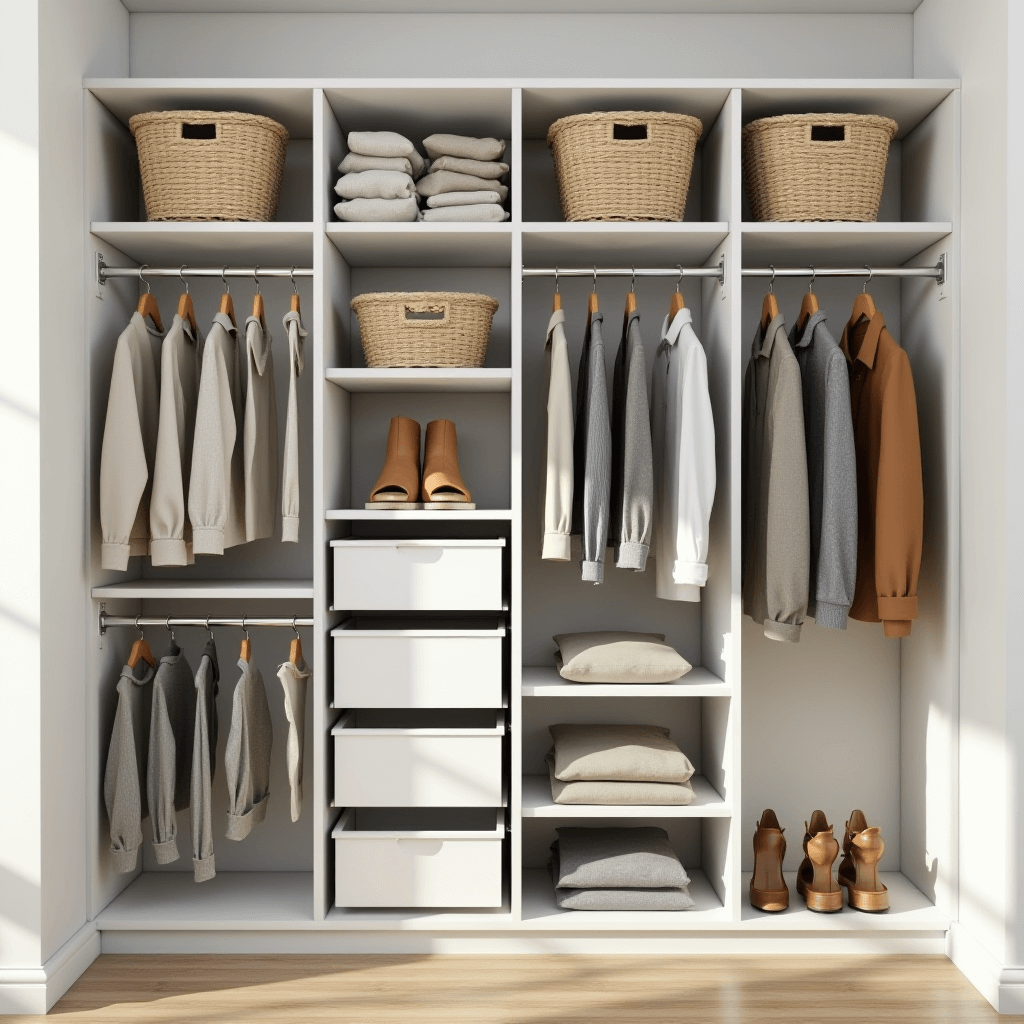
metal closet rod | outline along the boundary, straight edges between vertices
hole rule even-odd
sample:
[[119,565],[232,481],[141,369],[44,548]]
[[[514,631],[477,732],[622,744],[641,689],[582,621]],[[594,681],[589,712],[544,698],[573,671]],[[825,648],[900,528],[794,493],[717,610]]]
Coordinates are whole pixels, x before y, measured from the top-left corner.
[[300,267],[266,267],[262,266],[250,267],[190,267],[186,265],[178,267],[153,267],[146,265],[139,267],[112,267],[101,263],[96,271],[101,284],[108,278],[134,278],[142,280],[152,277],[201,277],[224,278],[228,277],[247,278],[270,278],[313,277],[313,269]]
[[103,635],[108,628],[117,627],[131,627],[140,629],[144,627],[184,627],[209,628],[217,627],[258,628],[288,628],[311,627],[315,624],[311,617],[214,617],[188,617],[114,616],[101,611],[99,617],[100,634]]
[[522,277],[670,277],[721,277],[723,271],[721,265],[714,267],[684,268],[679,267],[661,268],[533,268],[522,267]]
[[801,267],[744,267],[741,271],[742,276],[775,278],[789,277],[802,278],[837,277],[862,277],[869,280],[873,277],[916,278],[932,278],[942,284],[945,277],[945,261],[941,260],[937,265],[926,267],[893,267],[879,268],[866,265],[856,268],[828,268],[811,266]]

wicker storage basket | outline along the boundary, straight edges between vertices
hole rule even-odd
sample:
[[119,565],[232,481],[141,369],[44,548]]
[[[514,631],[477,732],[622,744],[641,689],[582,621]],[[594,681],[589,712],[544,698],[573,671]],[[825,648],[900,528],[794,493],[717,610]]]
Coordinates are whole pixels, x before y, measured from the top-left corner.
[[567,221],[682,221],[688,191],[695,148],[703,127],[697,117],[665,112],[620,111],[572,115],[559,119],[548,128],[547,140],[552,149],[563,214]]
[[137,145],[147,216],[150,221],[269,221],[275,217],[289,132],[271,118],[245,113],[189,110],[142,113],[130,117],[129,125]]
[[454,292],[400,292],[396,293],[367,293],[354,298],[350,305],[358,315],[365,358],[368,367],[481,367],[485,359],[493,316],[499,305],[497,300],[482,294]]
[[876,221],[882,191],[889,144],[898,127],[895,121],[882,116],[850,114],[802,114],[771,117],[752,122],[743,129],[743,166],[752,214],[757,221],[865,221]]

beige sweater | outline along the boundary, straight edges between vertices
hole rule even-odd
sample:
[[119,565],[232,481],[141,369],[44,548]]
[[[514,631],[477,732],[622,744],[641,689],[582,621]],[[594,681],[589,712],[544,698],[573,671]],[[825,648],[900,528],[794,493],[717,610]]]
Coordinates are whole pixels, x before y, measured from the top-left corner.
[[574,479],[573,468],[573,400],[567,346],[564,330],[565,312],[560,309],[553,312],[548,325],[545,353],[548,370],[548,386],[545,455],[541,483],[542,537],[542,560],[569,561],[571,553],[571,523]]
[[142,316],[136,312],[116,343],[101,454],[100,477],[101,566],[105,569],[126,571],[130,555],[147,555],[150,550],[150,498],[158,429],[158,385],[151,336],[161,336],[149,330]]
[[282,471],[282,542],[298,542],[300,518],[299,461],[299,445],[300,441],[297,381],[304,368],[303,342],[308,332],[303,329],[299,312],[291,311],[282,319],[288,338],[289,360],[289,387]]
[[245,541],[244,500],[241,445],[239,436],[242,401],[237,333],[226,314],[218,313],[208,335],[202,361],[188,501],[188,508],[193,534],[193,546],[195,554],[222,554],[224,550]]
[[186,513],[199,385],[199,366],[201,339],[192,338],[186,322],[176,314],[162,345],[159,420],[152,494],[150,509],[151,555],[153,565],[185,565],[194,562],[191,527]]
[[278,427],[271,336],[256,317],[250,316],[246,322],[246,391],[244,417],[243,456],[245,540],[250,541],[270,537],[275,533],[278,510]]

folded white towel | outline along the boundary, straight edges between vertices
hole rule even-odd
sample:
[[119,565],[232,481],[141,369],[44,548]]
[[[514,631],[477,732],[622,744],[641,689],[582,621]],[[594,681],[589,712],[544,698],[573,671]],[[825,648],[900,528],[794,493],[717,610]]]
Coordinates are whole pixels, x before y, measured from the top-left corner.
[[413,170],[411,160],[407,157],[374,157],[350,152],[339,165],[338,170],[344,174],[369,170],[388,170],[401,172],[412,176]]
[[509,215],[501,206],[492,203],[480,204],[435,208],[424,211],[421,216],[423,221],[466,222],[500,222],[508,219]]
[[455,192],[443,193],[427,198],[426,205],[430,208],[438,208],[482,204],[500,204],[500,197],[497,191],[473,191],[471,192]]
[[497,191],[503,202],[508,194],[507,186],[499,184],[494,181],[451,171],[433,171],[415,183],[420,195],[428,197],[447,192],[488,191]]
[[411,222],[417,220],[419,211],[415,196],[402,199],[391,199],[361,198],[339,202],[333,208],[340,220],[351,222]]
[[424,147],[431,158],[437,158],[445,155],[483,161],[497,161],[504,153],[505,141],[492,138],[477,138],[447,134],[434,134],[423,140]]
[[366,170],[346,174],[338,180],[334,191],[344,199],[364,198],[369,199],[398,199],[416,195],[416,187],[411,176],[403,172],[390,170]]
[[498,179],[509,172],[509,164],[494,161],[488,162],[446,155],[436,159],[432,165],[433,171],[447,170],[476,176],[487,179]]

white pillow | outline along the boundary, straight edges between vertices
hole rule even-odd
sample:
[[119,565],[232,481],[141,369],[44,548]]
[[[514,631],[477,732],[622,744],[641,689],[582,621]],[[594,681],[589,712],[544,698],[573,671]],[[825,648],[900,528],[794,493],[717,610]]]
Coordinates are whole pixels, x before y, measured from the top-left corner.
[[672,646],[666,643],[664,634],[641,633],[622,631],[598,631],[555,635],[553,639],[560,649],[555,656],[556,665],[562,677],[571,681],[586,683],[616,682],[621,683],[656,683],[673,681],[688,673],[692,667]]

